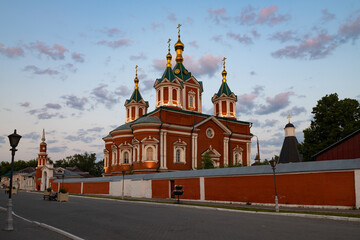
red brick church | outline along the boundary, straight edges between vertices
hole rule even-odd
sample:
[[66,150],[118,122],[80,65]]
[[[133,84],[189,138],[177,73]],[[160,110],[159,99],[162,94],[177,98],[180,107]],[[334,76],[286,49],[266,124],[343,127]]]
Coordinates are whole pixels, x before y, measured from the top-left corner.
[[185,68],[182,54],[184,50],[184,45],[181,41],[179,27],[178,40],[175,45],[176,57],[176,64],[173,68],[171,64],[170,42],[163,75],[155,81],[154,86],[156,93],[156,109],[147,114],[148,102],[143,99],[139,90],[139,80],[136,72],[134,93],[125,103],[126,113],[126,123],[113,130],[105,137],[104,162],[105,176],[121,175],[123,170],[135,173],[149,173],[169,171],[189,170],[201,168],[202,164],[202,157],[208,153],[216,167],[241,164],[250,166],[251,135],[250,130],[252,123],[236,120],[236,109],[237,97],[231,90],[227,83],[227,73],[225,69],[225,57],[224,61],[220,88],[213,96],[211,100],[214,106],[214,115],[202,114],[202,100],[203,84]]

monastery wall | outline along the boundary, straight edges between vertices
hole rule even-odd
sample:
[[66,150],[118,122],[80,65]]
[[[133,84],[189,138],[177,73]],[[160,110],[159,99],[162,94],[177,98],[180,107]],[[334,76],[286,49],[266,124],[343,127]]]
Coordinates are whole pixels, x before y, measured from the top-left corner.
[[[136,175],[126,175],[124,185],[124,195],[137,198],[171,198],[171,188],[175,185],[183,185],[184,193],[181,199],[240,203],[265,204],[274,204],[274,186],[272,170],[269,165],[233,168],[225,168],[191,171],[183,171]],[[276,180],[279,203],[283,205],[346,207],[350,208],[354,206],[360,209],[360,158],[351,160],[340,160],[279,164],[276,169]],[[122,176],[113,176],[113,177],[82,179],[65,179],[64,186],[70,193],[97,194],[105,194],[115,196],[122,196]],[[62,184],[60,178],[52,183],[53,190],[58,188],[58,184]],[[79,184],[82,189],[79,193]]]

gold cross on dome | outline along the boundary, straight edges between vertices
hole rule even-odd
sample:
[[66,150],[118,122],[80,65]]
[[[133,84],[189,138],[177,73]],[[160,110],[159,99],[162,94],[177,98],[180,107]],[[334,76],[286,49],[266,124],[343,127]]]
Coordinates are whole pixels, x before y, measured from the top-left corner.
[[138,66],[137,64],[135,68],[136,70],[136,75],[137,77]]
[[179,24],[178,25],[177,29],[178,27],[178,35],[180,35],[180,27],[183,25]]
[[290,113],[287,117],[287,118],[290,124],[290,122],[291,117]]
[[168,42],[168,49],[170,53],[170,45],[171,39],[169,37]]
[[223,61],[223,66],[225,70],[225,63],[226,57],[224,57],[222,61]]

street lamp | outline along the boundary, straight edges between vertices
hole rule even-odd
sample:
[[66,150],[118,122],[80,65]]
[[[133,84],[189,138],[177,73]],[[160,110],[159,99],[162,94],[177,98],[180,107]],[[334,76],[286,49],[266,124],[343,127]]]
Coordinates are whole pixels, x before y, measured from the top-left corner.
[[10,178],[9,197],[7,209],[8,216],[7,217],[6,225],[4,230],[8,231],[12,231],[14,229],[13,227],[12,208],[12,198],[11,200],[12,193],[13,173],[14,159],[15,153],[17,150],[16,148],[22,136],[21,136],[16,133],[16,129],[15,129],[13,134],[9,135],[8,137],[10,142],[10,146],[13,147],[9,150],[12,152],[11,169]]
[[279,208],[278,201],[277,192],[276,183],[275,172],[277,161],[272,158],[273,159],[269,161],[270,164],[273,170],[274,185],[275,189],[275,208],[276,212],[279,212]]
[[122,199],[124,199],[124,178],[126,171],[127,170],[122,170],[123,181],[122,182]]

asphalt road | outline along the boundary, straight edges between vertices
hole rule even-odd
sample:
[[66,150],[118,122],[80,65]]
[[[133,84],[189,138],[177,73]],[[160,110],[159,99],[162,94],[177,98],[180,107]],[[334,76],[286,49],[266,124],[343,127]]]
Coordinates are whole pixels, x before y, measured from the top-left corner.
[[[221,211],[210,209],[186,208],[175,205],[158,205],[135,202],[82,198],[70,196],[69,202],[62,203],[42,200],[42,194],[21,192],[13,197],[13,211],[22,217],[50,225],[85,239],[287,239],[327,239],[356,239],[360,239],[360,222],[337,221],[333,220],[280,216]],[[0,207],[7,207],[7,195],[0,193]]]

